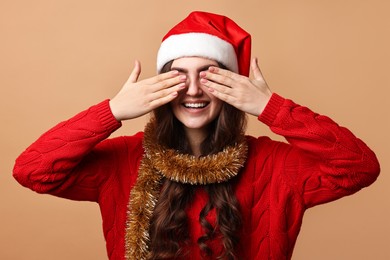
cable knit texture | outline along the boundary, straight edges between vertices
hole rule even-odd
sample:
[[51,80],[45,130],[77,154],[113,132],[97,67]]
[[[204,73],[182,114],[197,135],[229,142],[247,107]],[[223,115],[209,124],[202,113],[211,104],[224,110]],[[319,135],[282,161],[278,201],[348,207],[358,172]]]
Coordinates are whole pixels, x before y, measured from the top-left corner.
[[[380,171],[379,164],[374,153],[347,129],[338,125],[327,117],[316,113],[274,93],[272,98],[258,119],[269,127],[274,132],[285,137],[288,143],[277,142],[265,137],[255,138],[247,135],[248,147],[248,158],[242,171],[232,180],[235,193],[241,206],[243,223],[238,250],[239,259],[290,259],[301,225],[304,212],[308,208],[352,194],[375,181]],[[107,253],[110,259],[125,259],[125,233],[128,201],[130,192],[136,181],[140,162],[144,153],[142,132],[135,135],[108,139],[109,135],[122,125],[113,117],[107,100],[59,124],[44,134],[18,157],[14,169],[14,176],[22,185],[40,193],[47,193],[70,199],[93,201],[99,203],[102,215],[104,235],[106,240]],[[193,259],[201,259],[196,239],[204,233],[198,221],[200,212],[207,202],[207,195],[199,184],[193,200],[187,209],[190,237],[192,241],[188,246]],[[208,244],[213,250],[215,259],[223,248],[217,238]],[[211,211],[207,217],[209,223],[215,223],[215,211]]]

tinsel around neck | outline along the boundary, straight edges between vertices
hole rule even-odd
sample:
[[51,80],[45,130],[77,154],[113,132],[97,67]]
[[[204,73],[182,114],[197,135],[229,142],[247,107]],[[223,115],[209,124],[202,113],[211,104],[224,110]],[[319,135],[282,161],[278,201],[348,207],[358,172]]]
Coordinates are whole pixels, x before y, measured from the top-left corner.
[[148,246],[150,242],[149,233],[150,220],[159,196],[163,177],[173,181],[185,184],[202,185],[225,182],[236,176],[246,161],[248,147],[244,136],[237,145],[227,147],[220,152],[215,154],[198,158],[194,156],[186,154],[182,154],[173,149],[168,149],[158,144],[156,137],[153,119],[145,128],[144,139],[144,148],[145,152],[139,169],[137,181],[130,194],[129,207],[125,239],[126,245],[126,259],[137,260],[147,259],[149,252]]

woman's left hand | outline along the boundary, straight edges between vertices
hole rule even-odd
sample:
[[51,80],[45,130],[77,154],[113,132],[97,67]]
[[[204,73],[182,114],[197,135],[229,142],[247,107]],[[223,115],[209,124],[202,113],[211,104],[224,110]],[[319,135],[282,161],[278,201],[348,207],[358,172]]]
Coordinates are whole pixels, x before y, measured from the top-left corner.
[[202,84],[208,88],[209,92],[218,98],[245,112],[258,117],[263,111],[271,97],[272,93],[264,79],[257,62],[257,58],[253,58],[251,62],[251,68],[253,73],[254,79],[251,79],[245,76],[240,75],[233,72],[216,67],[210,67],[208,71],[203,71],[200,75]]

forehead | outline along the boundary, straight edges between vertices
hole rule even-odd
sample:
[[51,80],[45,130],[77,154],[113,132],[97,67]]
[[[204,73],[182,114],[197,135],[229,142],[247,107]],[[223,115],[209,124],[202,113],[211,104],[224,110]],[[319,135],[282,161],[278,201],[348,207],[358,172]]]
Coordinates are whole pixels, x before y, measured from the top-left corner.
[[172,64],[172,67],[177,67],[189,69],[193,68],[197,68],[207,66],[218,66],[218,63],[214,60],[202,57],[183,57],[181,58],[175,59]]

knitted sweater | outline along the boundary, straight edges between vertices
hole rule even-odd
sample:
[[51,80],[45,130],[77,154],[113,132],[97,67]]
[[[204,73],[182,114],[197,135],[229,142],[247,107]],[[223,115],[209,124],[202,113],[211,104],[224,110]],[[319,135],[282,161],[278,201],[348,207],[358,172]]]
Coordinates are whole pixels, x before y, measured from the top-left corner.
[[[380,171],[379,164],[374,153],[347,129],[338,125],[329,118],[315,113],[308,109],[274,93],[264,111],[258,119],[269,127],[274,133],[284,136],[288,143],[274,141],[266,137],[255,138],[247,135],[248,147],[248,157],[244,167],[235,179],[234,191],[241,207],[243,224],[237,253],[240,259],[290,259],[301,225],[304,211],[313,206],[331,201],[353,193],[369,185],[375,181]],[[113,116],[106,100],[59,124],[44,134],[18,157],[14,169],[14,176],[19,183],[39,193],[46,193],[69,199],[93,201],[99,203],[103,221],[103,228],[109,259],[125,259],[125,233],[129,195],[137,179],[138,168],[144,152],[142,144],[143,132],[134,135],[107,139],[121,125]],[[190,236],[193,241],[187,246],[192,259],[201,259],[200,251],[196,241],[203,233],[198,220],[200,212],[207,202],[207,195],[200,185],[196,190],[192,204],[187,209]],[[217,238],[209,244],[215,255],[211,258],[216,258],[222,247]],[[206,218],[212,222],[215,217],[215,212],[211,211]]]

